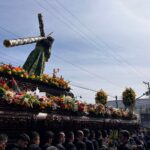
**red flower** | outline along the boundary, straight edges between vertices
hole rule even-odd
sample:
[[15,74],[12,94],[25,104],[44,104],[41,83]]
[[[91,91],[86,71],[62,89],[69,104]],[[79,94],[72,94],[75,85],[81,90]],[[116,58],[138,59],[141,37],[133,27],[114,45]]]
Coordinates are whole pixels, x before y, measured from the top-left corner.
[[79,103],[78,108],[79,111],[84,111],[85,104],[83,103]]
[[66,104],[62,103],[60,104],[60,108],[65,109],[65,105]]

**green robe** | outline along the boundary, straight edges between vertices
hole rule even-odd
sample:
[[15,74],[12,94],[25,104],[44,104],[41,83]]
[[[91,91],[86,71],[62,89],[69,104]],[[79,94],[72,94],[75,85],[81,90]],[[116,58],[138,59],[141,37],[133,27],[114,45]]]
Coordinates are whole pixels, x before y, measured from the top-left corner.
[[42,40],[38,42],[37,43],[35,49],[31,52],[26,61],[24,65],[23,66],[24,69],[30,74],[34,73],[34,74],[39,76],[43,74],[45,66],[45,62],[47,62],[50,57],[51,53],[51,49],[53,42],[54,41],[52,37],[48,37],[47,39]]

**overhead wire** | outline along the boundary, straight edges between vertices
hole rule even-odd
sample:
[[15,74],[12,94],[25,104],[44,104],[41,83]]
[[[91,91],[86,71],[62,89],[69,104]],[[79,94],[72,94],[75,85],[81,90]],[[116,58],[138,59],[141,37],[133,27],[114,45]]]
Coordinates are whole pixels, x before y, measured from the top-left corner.
[[[91,33],[93,34],[92,30],[84,24],[73,14],[66,8],[64,7],[62,3],[59,2],[59,0],[55,0],[56,3],[57,1],[58,5],[60,5],[65,11],[66,9],[66,13],[67,11],[73,18],[77,20],[80,24],[81,25]],[[123,62],[129,66],[132,70],[133,71],[140,77],[141,77],[141,74],[145,75],[139,71],[138,71],[133,67],[135,66],[133,66],[126,60],[120,55],[115,52],[115,56],[117,54],[123,61]],[[107,42],[106,42],[100,38],[98,37],[103,44],[110,50],[113,50],[108,43],[107,45]],[[47,1],[50,5],[50,2],[46,0],[44,1]]]
[[[12,59],[10,59],[5,57],[0,56],[0,58],[4,59],[6,61],[1,61],[0,63],[4,63],[7,62],[9,64],[13,62],[13,64],[20,66],[19,62],[18,64],[17,61],[13,61],[11,60],[13,59],[14,60],[14,57],[11,56],[5,53],[0,52],[1,55],[1,53],[6,55],[7,56],[12,58]],[[71,86],[79,88],[85,90],[91,91],[96,93],[98,91],[96,90],[89,88],[78,85],[71,83],[70,84]],[[115,97],[113,96],[107,95],[109,96],[113,98]],[[21,59],[17,59],[17,60],[22,61]],[[15,58],[15,59],[16,59],[17,58]]]
[[15,65],[18,65],[18,63],[11,60],[7,58],[5,58],[1,56],[0,55],[0,60],[1,58],[0,63],[5,63],[10,64],[11,63]]
[[[56,14],[50,9],[48,9],[42,5],[42,4],[37,1],[34,1],[36,4],[47,12],[48,12],[48,15],[53,14],[59,21],[65,25],[70,29],[72,30],[70,31],[73,31],[77,37],[78,35],[82,38],[80,39],[86,42],[89,41],[90,44],[92,42],[96,47],[95,42],[94,44],[92,40],[91,42],[88,38],[86,38],[82,32],[81,33],[80,29],[76,29],[72,23],[71,22],[69,23],[65,21],[64,20],[64,19]],[[56,8],[52,7],[53,10]]]
[[[48,12],[50,11],[45,7],[39,3],[37,3],[38,5],[39,6],[43,9],[47,11]],[[62,23],[62,19],[61,21],[60,18],[59,19],[57,15],[57,17]],[[64,18],[63,16],[61,19]],[[53,6],[52,8],[54,9]],[[121,87],[120,84],[119,86]],[[48,0],[47,2],[49,2]],[[45,1],[46,1],[47,0],[45,0]],[[36,2],[37,2],[37,1],[36,0]],[[55,16],[56,18],[56,15]],[[59,17],[60,17],[60,16],[59,15]],[[63,22],[64,24],[64,21]],[[65,23],[66,25],[66,22]],[[68,24],[67,23],[67,25],[68,25]],[[109,46],[109,48],[110,48],[110,47]],[[119,61],[118,60],[118,62],[119,62]],[[97,76],[97,75],[96,74],[96,76]],[[99,76],[99,75],[98,74],[98,76]],[[102,79],[102,76],[101,77]]]
[[[0,54],[0,58],[4,59],[4,61],[0,61],[0,63],[6,63],[11,64],[9,63],[14,64],[16,65],[19,66],[21,65],[17,62],[19,61],[23,61],[20,59],[18,59],[14,57],[2,52],[1,50],[0,53],[1,55],[2,53],[2,57]],[[78,85],[71,83],[70,84],[71,86],[76,87],[81,89],[90,91],[95,92],[96,92],[98,91],[90,88],[89,88]],[[108,95],[110,97],[114,98],[114,96]],[[12,58],[12,59],[9,59],[9,57]],[[7,59],[6,57],[7,55]],[[13,59],[13,61],[11,60]],[[72,65],[74,65],[73,63]]]
[[1,26],[0,25],[0,29],[8,33],[13,35],[18,38],[19,38],[21,37],[17,34],[9,30],[8,30],[5,28]]
[[[56,57],[72,65],[73,66],[78,68],[79,69],[80,69],[85,72],[93,76],[94,76],[99,79],[100,78],[105,81],[109,83],[118,87],[121,87],[122,89],[122,86],[114,84],[113,82],[108,80],[101,76],[94,73],[90,72],[84,68],[78,65],[71,63],[71,62],[64,59],[56,55],[53,55]],[[0,28],[3,29],[5,30],[3,31],[7,31],[7,32],[16,36],[18,35],[13,33],[14,32],[9,32],[9,30],[4,28]],[[19,35],[18,37],[20,37]],[[0,25],[0,27],[1,27],[1,26]]]
[[[131,68],[133,72],[134,71],[140,78],[142,73],[143,75],[143,73],[136,70],[133,66],[134,65],[132,65],[127,61],[120,55],[114,51],[112,47],[109,46],[111,45],[106,44],[108,43],[103,40],[101,39],[103,38],[98,37],[98,38],[101,42],[102,43],[108,48],[105,50],[109,51],[110,54],[111,52],[111,57],[116,60],[116,61],[120,63],[121,62],[120,59],[119,60],[116,56],[116,54],[119,58],[121,58],[122,62],[123,62]],[[92,33],[94,32],[93,31],[79,20],[78,17],[75,16],[71,11],[66,8],[65,7],[59,0],[55,0],[55,2],[69,14],[76,20],[81,24],[79,25],[81,25],[89,32],[93,34],[91,35],[96,35]],[[91,40],[95,42],[93,43],[100,44],[95,41],[95,40]],[[84,34],[85,34],[86,37],[88,35],[84,33],[86,32],[83,33],[84,32],[80,32]],[[45,1],[50,4],[50,2],[46,0]],[[115,55],[113,54],[112,53],[112,49],[113,51],[115,54]],[[69,23],[73,24],[70,22],[69,22]]]
[[[5,30],[6,32],[8,31],[6,30]],[[15,35],[14,33],[13,35]]]
[[[55,12],[57,12],[57,14],[55,14],[52,10],[48,9],[42,5],[37,1],[36,2],[38,5],[39,6],[41,7],[48,12],[49,12],[51,11],[56,18],[61,22],[69,27],[69,29],[71,29],[74,33],[78,33],[75,35],[78,35],[78,37],[81,37],[79,38],[87,43],[87,40],[91,46],[91,44],[100,50],[100,46],[102,45],[98,45],[96,41],[92,39],[90,39],[89,35],[81,30],[81,29],[74,24],[65,16],[62,17],[58,16],[58,11],[59,12],[60,11],[56,10],[56,8],[51,5],[49,5]],[[121,62],[117,59],[119,58],[116,58],[113,56],[111,56],[115,59],[116,59],[116,61],[120,63]],[[99,53],[100,51],[95,50],[97,49],[92,49],[95,51]],[[106,56],[110,55],[109,54],[109,52],[108,54],[106,50],[105,53],[107,53]],[[49,4],[50,4],[50,2],[46,0],[45,1]],[[59,13],[60,15],[64,15],[61,13]],[[65,19],[67,21],[64,21],[64,17]]]
[[[81,86],[74,84],[70,84],[71,86],[76,87],[81,89],[90,91],[96,93],[99,91],[93,89]],[[114,98],[116,97],[108,94],[109,97]]]
[[[19,63],[16,62],[21,61],[23,61],[21,59],[17,59],[19,61],[13,61],[11,60],[13,59],[14,60],[17,58],[14,59],[14,57],[9,55],[4,52],[0,51],[0,55],[1,54],[3,55],[1,56],[0,57],[1,58],[5,60],[5,62],[10,63],[11,62],[12,63],[13,62],[13,64],[21,66],[20,65]],[[87,70],[83,68],[82,67],[72,63],[56,55],[53,55],[56,57],[66,62],[67,63],[68,63],[77,68],[91,75],[91,73]],[[85,87],[73,84],[71,84],[72,86],[84,89],[85,90],[90,90],[94,92],[95,92],[97,91],[86,87]],[[17,35],[17,34],[12,33],[14,32],[9,32],[9,30],[4,28],[1,28],[2,30],[5,29],[3,30],[8,32],[7,33],[15,35],[16,37],[20,37],[18,36]],[[11,59],[6,58],[6,56],[13,58],[10,60]],[[105,80],[106,82],[110,82],[104,79],[102,80]],[[92,74],[92,75],[96,76],[93,74]],[[99,79],[99,76],[98,77]]]
[[[71,64],[71,65],[76,66],[76,67],[82,69],[80,70],[84,71],[89,74],[98,78],[102,78],[102,80],[103,80],[114,86],[119,87],[123,88],[122,87],[122,86],[115,84],[111,81],[108,80],[101,76],[94,73],[91,73],[82,67],[81,67],[78,65],[76,65],[63,59],[64,58],[60,58],[60,57],[55,55],[55,57],[59,57],[59,59],[60,59]],[[5,31],[18,37],[21,37],[11,31],[8,31],[10,30],[3,28],[5,27],[0,27],[2,29]],[[40,4],[40,6],[41,6],[41,5]]]
[[[0,51],[0,55],[2,53],[3,54],[3,58],[1,55],[0,58],[4,59],[5,60],[0,63],[8,62],[6,63],[12,63],[13,62],[13,64],[20,66],[19,62],[18,64],[17,62],[16,60],[15,62],[16,58],[9,55],[5,53],[3,53]],[[76,87],[81,89],[88,90],[93,92],[97,92],[97,90],[95,90],[85,87],[71,83],[70,84],[71,86]],[[19,61],[23,61],[21,59],[17,59]],[[5,56],[4,58],[4,54],[6,56],[9,56],[6,58]],[[9,57],[13,58],[12,59],[8,59],[8,58]],[[113,97],[115,96],[110,96],[110,95],[108,96]],[[13,59],[13,61],[11,60]],[[72,65],[74,65],[73,63]],[[56,56],[56,55],[55,54],[55,56]],[[77,67],[77,66],[76,65],[76,67]]]
[[[95,92],[95,93],[99,91],[89,88],[85,87],[71,83],[69,84],[73,87],[76,87],[81,89],[86,90],[93,92]],[[6,61],[0,61],[1,64],[6,62],[7,63],[9,64],[13,62],[13,64],[20,66],[20,64],[16,63],[16,62],[11,60],[11,59],[4,57],[0,56],[0,58],[4,59]],[[9,57],[11,57],[14,61],[14,57],[10,56],[11,55],[6,55],[6,53],[2,53]],[[113,96],[107,95],[110,97],[115,98]],[[17,60],[21,61],[23,60],[19,59]],[[1,50],[0,53],[1,55]],[[16,59],[16,58],[15,57],[15,59]]]
[[[8,30],[2,27],[0,27],[1,29],[7,32],[12,34],[17,37],[21,37],[11,31]],[[73,64],[72,63],[67,61],[63,59],[62,60],[68,63],[73,65],[74,66],[75,66],[81,69],[90,74],[88,71],[78,66]],[[106,80],[104,80],[108,82],[110,81]],[[55,54],[55,56],[56,56],[56,55]],[[58,57],[58,56],[57,55],[57,57]],[[59,58],[60,58],[60,57],[59,56]]]
[[[89,90],[94,92],[98,92],[95,90],[84,87],[73,84],[71,84],[72,86],[80,88],[85,90]],[[17,37],[19,36],[13,33],[14,32],[9,32],[7,29],[3,28],[0,27],[2,29],[5,31],[14,35]],[[67,63],[69,63],[77,67],[76,65],[75,65],[70,62]],[[110,96],[109,94],[110,97],[114,98],[114,96]],[[7,61],[8,62],[10,63],[11,62]],[[79,65],[78,68],[80,68]],[[82,70],[84,69],[82,68],[81,68]],[[56,54],[55,56],[57,57]],[[65,61],[67,62],[66,59]],[[87,70],[85,70],[86,71],[87,73]],[[9,60],[8,58],[7,60]],[[7,56],[8,56],[8,55],[7,54]],[[1,58],[2,58],[2,57],[1,56]],[[13,57],[12,56],[12,58],[13,58]],[[60,57],[59,56],[59,58],[60,58]],[[63,60],[64,60],[64,59],[63,58]],[[16,64],[17,64],[17,63],[16,62]],[[88,72],[88,73],[89,73],[90,72]]]
[[[41,6],[41,2],[40,4],[37,0],[36,2],[38,5],[40,7],[48,12],[50,12],[49,9],[48,9],[42,5]],[[57,17],[62,23],[66,24],[66,21],[65,23],[63,19],[63,22],[61,19],[65,17],[60,18],[60,15],[59,17],[55,14],[53,12],[53,16],[54,14],[56,18]],[[137,71],[137,76],[141,78],[141,73],[140,75]],[[118,62],[120,66],[120,61],[119,61],[116,59]],[[135,72],[135,69],[131,68],[134,72]],[[125,68],[123,68],[123,71],[125,71]],[[86,37],[86,40],[84,36],[84,38],[86,41],[87,39]],[[115,59],[117,57],[112,57]],[[48,3],[50,2],[48,1],[47,1]],[[111,48],[109,47],[108,47],[109,49]],[[54,9],[53,6],[52,8]],[[71,24],[73,25],[72,22]],[[81,33],[83,32],[78,32]],[[45,1],[46,1],[47,0],[45,0]],[[57,10],[57,12],[58,12],[58,11]],[[68,20],[68,22],[69,22],[69,21]],[[69,24],[67,24],[67,25],[68,25]],[[70,26],[69,25],[69,27],[70,27]],[[75,30],[75,32],[76,32],[76,31]],[[91,41],[91,40],[90,39],[90,41]],[[106,42],[106,44],[107,44],[107,43]],[[128,65],[129,65],[129,64],[128,63]],[[131,66],[130,65],[130,67],[131,67]]]
[[122,88],[122,86],[115,84],[111,81],[107,79],[106,79],[103,77],[92,72],[90,72],[86,69],[78,65],[74,64],[67,60],[63,59],[63,58],[58,56],[54,54],[53,53],[54,56],[67,63],[70,64],[75,67],[89,74],[90,75],[95,77],[99,79],[100,78],[104,81],[105,81],[110,84],[118,87]]
[[[7,56],[12,58],[13,59],[5,58],[7,57],[3,58],[5,57],[0,56],[0,58],[4,59],[2,58],[6,59],[4,60],[6,61],[0,61],[0,63],[8,62],[7,63],[9,64],[14,64],[20,66],[19,62],[18,64],[17,61],[12,61],[12,59],[14,60],[15,58],[16,60],[16,58],[5,53],[2,53],[0,50],[0,54],[1,53]],[[79,85],[75,85],[77,84],[70,83],[70,84],[72,87],[76,87],[81,89],[90,91],[95,93],[99,91],[89,88]],[[116,97],[109,94],[108,96],[112,98],[114,98]],[[139,97],[136,99],[142,98],[140,97],[145,96],[143,95]],[[18,61],[23,61],[21,59],[17,59]],[[12,63],[12,62],[13,62],[14,63]]]
[[[49,10],[48,9],[46,9],[46,7],[43,6],[43,5],[41,5],[41,3],[38,2],[38,1],[35,1],[39,7],[43,8],[45,10],[49,12]],[[57,17],[59,20],[63,18],[59,18],[56,14],[55,17]],[[67,23],[61,20],[61,22],[63,22],[65,24],[68,25],[68,24],[66,24]],[[102,76],[94,74],[99,77],[102,78]],[[119,85],[119,87],[121,87],[122,88],[122,86]],[[117,86],[113,83],[113,85]],[[111,82],[112,85],[112,82],[110,81],[109,82]],[[69,28],[70,26],[68,26]],[[86,39],[87,42],[87,39]],[[108,79],[107,82],[108,82]],[[86,70],[84,69],[84,70]],[[54,15],[54,14],[53,14]],[[75,31],[76,32],[76,31]],[[85,37],[84,37],[85,38]],[[93,74],[93,73],[92,73]],[[104,78],[103,79],[104,79]],[[105,80],[106,81],[106,80]],[[117,85],[118,86],[118,85]]]
[[[1,57],[2,55],[5,59],[6,57],[7,56],[13,59],[14,61],[14,57],[16,62],[23,62],[23,60],[19,59],[11,55],[9,55],[3,51],[0,51],[0,54],[2,54]],[[2,48],[2,46],[0,46],[0,48]],[[1,50],[2,50],[3,49],[1,49]]]
[[[6,29],[2,27],[0,27],[2,29],[7,32],[12,34],[16,36],[19,36],[15,34],[14,33],[9,31]],[[79,68],[87,72],[88,74],[89,72],[88,71],[78,66],[78,68]],[[107,81],[106,79],[105,81]],[[71,63],[70,62],[70,64],[71,64]],[[101,76],[101,78],[102,78],[102,77]]]

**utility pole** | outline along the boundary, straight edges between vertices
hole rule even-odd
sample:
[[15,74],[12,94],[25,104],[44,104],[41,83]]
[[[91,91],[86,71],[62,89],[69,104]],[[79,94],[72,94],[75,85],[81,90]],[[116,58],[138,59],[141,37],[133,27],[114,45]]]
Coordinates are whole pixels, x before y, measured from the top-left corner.
[[144,84],[147,85],[148,91],[147,90],[145,94],[147,95],[145,96],[148,96],[150,100],[150,83],[148,82],[143,81]]
[[116,108],[118,108],[118,98],[119,97],[115,96],[116,104]]

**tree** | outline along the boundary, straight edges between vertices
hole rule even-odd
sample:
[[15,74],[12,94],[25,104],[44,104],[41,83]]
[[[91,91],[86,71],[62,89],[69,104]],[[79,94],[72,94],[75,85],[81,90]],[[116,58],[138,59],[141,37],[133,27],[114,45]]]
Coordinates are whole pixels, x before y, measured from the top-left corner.
[[131,88],[126,88],[124,92],[122,93],[123,101],[124,106],[125,104],[125,108],[127,108],[132,107],[135,103],[136,98],[135,100],[136,96],[135,91]]
[[95,97],[95,101],[98,105],[98,103],[105,105],[106,105],[108,96],[106,93],[107,92],[104,92],[101,88],[101,90],[97,92]]

